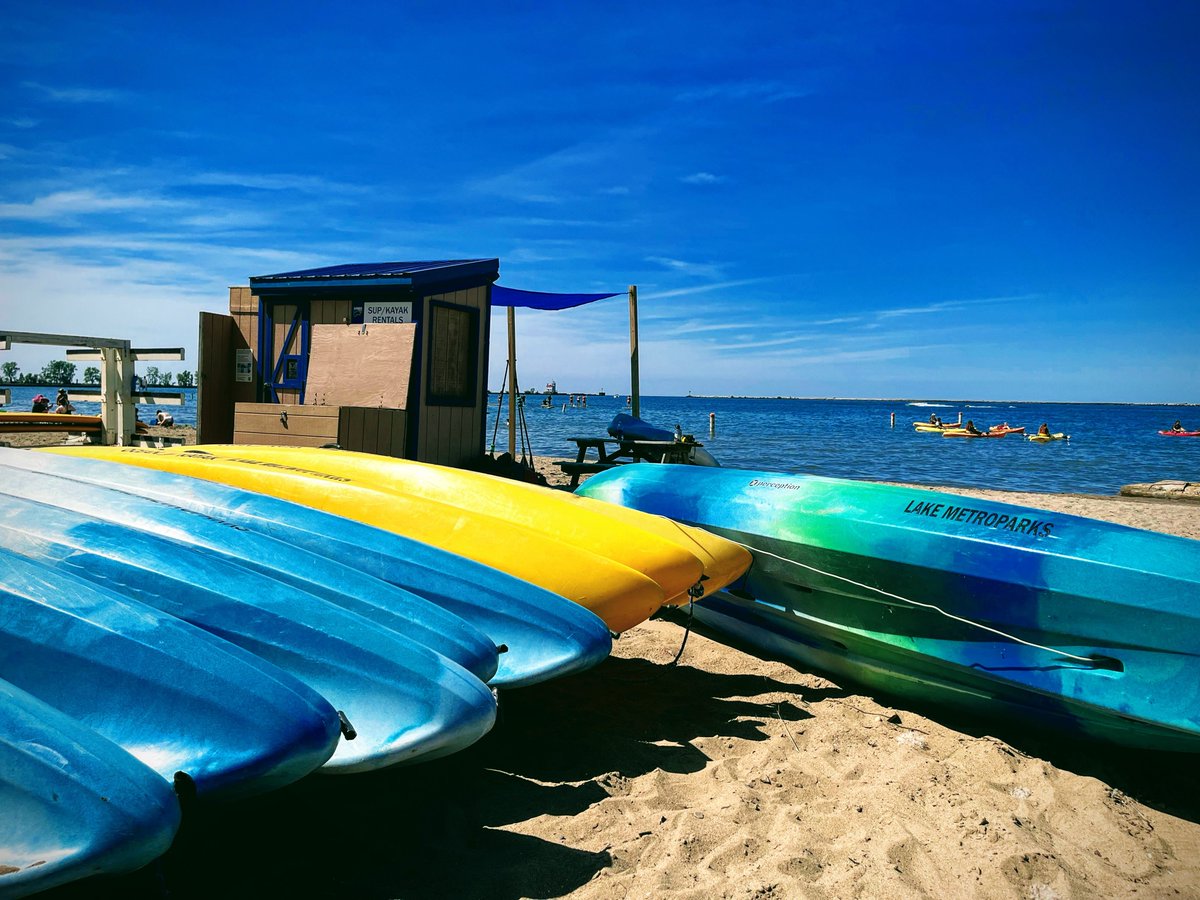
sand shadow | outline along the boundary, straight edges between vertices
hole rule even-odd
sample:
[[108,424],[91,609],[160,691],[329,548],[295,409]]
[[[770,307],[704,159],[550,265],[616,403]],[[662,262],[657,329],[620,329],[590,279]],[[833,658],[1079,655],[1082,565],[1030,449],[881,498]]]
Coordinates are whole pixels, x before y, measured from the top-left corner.
[[[624,789],[624,781],[655,770],[680,773],[700,771],[710,760],[692,741],[706,736],[762,741],[778,735],[766,726],[780,719],[791,722],[810,716],[795,703],[754,700],[764,694],[796,691],[795,685],[760,676],[712,674],[686,664],[676,666],[613,657],[589,672],[501,695],[502,714],[494,731],[469,750],[429,764],[358,776],[312,776],[289,788],[252,800],[221,806],[192,808],[174,848],[155,868],[121,878],[94,879],[45,895],[58,898],[241,897],[473,897],[495,899],[559,896],[581,887],[613,862],[607,850],[593,852],[503,829],[542,815],[572,816]],[[806,702],[842,693],[805,691]]]
[[[998,715],[980,715],[855,683],[815,668],[809,670],[792,661],[772,655],[696,621],[691,627],[696,633],[761,659],[773,661],[844,684],[846,692],[871,698],[882,706],[910,711],[960,733],[977,738],[992,737],[1004,742],[1022,754],[1042,759],[1063,770],[1097,779],[1151,808],[1193,822],[1200,822],[1200,773],[1195,754],[1146,750],[1122,747],[1091,739],[1084,735],[1065,735],[1030,720]],[[805,700],[817,699],[806,691]]]

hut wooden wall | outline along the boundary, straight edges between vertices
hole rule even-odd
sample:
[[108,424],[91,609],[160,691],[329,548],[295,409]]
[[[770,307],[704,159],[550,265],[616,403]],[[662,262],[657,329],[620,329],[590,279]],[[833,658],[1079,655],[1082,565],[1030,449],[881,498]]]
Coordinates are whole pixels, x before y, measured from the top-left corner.
[[402,458],[406,458],[407,426],[407,411],[400,409],[372,407],[340,407],[338,443],[343,449]]
[[350,300],[312,300],[310,306],[310,320],[312,325],[325,324],[349,324],[352,313],[351,308],[352,304]]
[[343,449],[404,458],[407,436],[407,412],[399,409],[366,407],[304,406],[296,404],[240,403],[236,405],[233,443],[279,446],[318,447],[335,444]]
[[257,400],[257,370],[259,354],[258,341],[258,300],[251,294],[248,286],[230,288],[229,310],[235,325],[236,333],[234,349],[250,349],[254,365],[255,379],[249,382],[233,382],[233,402],[253,402]]
[[[417,460],[451,466],[463,465],[484,452],[485,399],[484,388],[487,363],[486,348],[489,306],[487,285],[474,288],[429,296],[424,308],[426,320],[422,330],[419,364],[422,368],[418,416],[419,423],[414,456]],[[477,387],[473,404],[469,406],[443,406],[428,404],[428,364],[431,346],[430,305],[431,301],[439,301],[478,310],[478,332],[475,350],[477,365]]]
[[202,443],[230,443],[234,433],[234,400],[233,396],[235,361],[234,349],[241,341],[233,317],[221,314],[200,312],[197,370],[197,442]]
[[263,444],[277,446],[302,446],[317,447],[338,443],[339,419],[339,407],[312,407],[293,404],[258,403],[238,403],[235,409],[234,444]]
[[[412,458],[449,465],[461,465],[480,455],[484,449],[488,320],[490,309],[487,286],[442,293],[423,300],[423,311],[428,318],[430,301],[439,301],[478,310],[476,392],[472,405],[448,406],[427,403],[427,374],[432,328],[421,327],[421,345],[415,365],[419,365],[420,397],[411,398],[409,406],[415,415],[417,435],[410,434],[413,429],[404,410],[299,406],[299,391],[279,391],[280,404],[259,404],[258,300],[247,287],[230,287],[230,313],[235,325],[234,342],[252,352],[256,375],[254,383],[233,383],[232,398],[237,405],[233,417],[234,442],[285,443],[316,446],[336,442],[345,448],[405,457],[405,441],[412,441]],[[310,300],[310,321],[314,324],[348,324],[352,314],[352,300]],[[287,349],[283,346],[295,306],[275,306],[274,323],[275,355],[300,352],[298,336]],[[300,420],[318,409],[336,413],[337,431],[328,422],[321,426],[294,423],[292,409],[302,410]],[[268,422],[272,415],[277,424],[282,409],[288,409],[290,427],[283,429]],[[271,407],[267,410],[251,410],[248,405]],[[313,428],[320,433],[300,434],[301,430]],[[240,418],[243,413],[267,418]]]

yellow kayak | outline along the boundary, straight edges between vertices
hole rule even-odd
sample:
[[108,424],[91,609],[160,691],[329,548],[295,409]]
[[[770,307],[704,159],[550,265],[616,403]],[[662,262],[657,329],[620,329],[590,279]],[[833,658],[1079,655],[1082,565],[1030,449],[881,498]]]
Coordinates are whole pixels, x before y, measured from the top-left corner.
[[1044,434],[1036,433],[1027,435],[1027,439],[1032,442],[1045,443],[1050,441],[1065,440],[1069,440],[1069,436],[1062,433]]
[[[370,481],[266,461],[237,462],[190,449],[180,452],[132,447],[44,447],[44,451],[126,463],[217,482],[292,501],[429,543],[508,573],[579,603],[603,618],[613,632],[622,632],[648,619],[667,599],[663,588],[654,579],[614,559],[554,538],[546,529],[536,530],[497,517],[419,498],[412,498],[372,485]],[[693,556],[690,565],[693,581],[700,576],[700,563]]]
[[663,587],[668,604],[687,603],[690,589],[700,581],[704,595],[717,592],[744,574],[752,558],[747,550],[719,536],[654,515],[538,486],[464,470],[356,452],[295,447],[250,447],[239,445],[207,445],[193,448],[171,448],[176,452],[203,451],[225,459],[246,459],[264,463],[288,465],[353,479],[377,489],[492,515],[512,523],[548,533],[552,537],[619,561],[647,574]]

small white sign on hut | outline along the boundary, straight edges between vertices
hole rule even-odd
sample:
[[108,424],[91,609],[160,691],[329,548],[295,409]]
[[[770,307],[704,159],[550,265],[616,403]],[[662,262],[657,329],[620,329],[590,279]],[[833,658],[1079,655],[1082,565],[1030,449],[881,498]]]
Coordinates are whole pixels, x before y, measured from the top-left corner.
[[362,329],[332,324],[314,324],[311,329],[308,372],[304,404],[349,407],[407,408],[415,333],[415,324],[401,324]]
[[410,300],[403,302],[364,302],[363,307],[363,324],[401,324],[413,322],[413,304]]

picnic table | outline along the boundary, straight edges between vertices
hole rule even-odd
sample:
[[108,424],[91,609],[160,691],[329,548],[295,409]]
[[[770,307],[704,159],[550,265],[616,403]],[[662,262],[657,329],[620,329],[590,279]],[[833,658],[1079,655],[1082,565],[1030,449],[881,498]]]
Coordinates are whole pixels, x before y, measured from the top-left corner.
[[[577,488],[580,475],[605,471],[619,465],[642,462],[685,464],[689,462],[692,448],[704,446],[694,441],[675,441],[622,439],[607,437],[571,437],[567,439],[577,445],[576,460],[557,463],[563,472],[571,476],[570,488]],[[588,460],[589,451],[595,451],[595,460]]]

